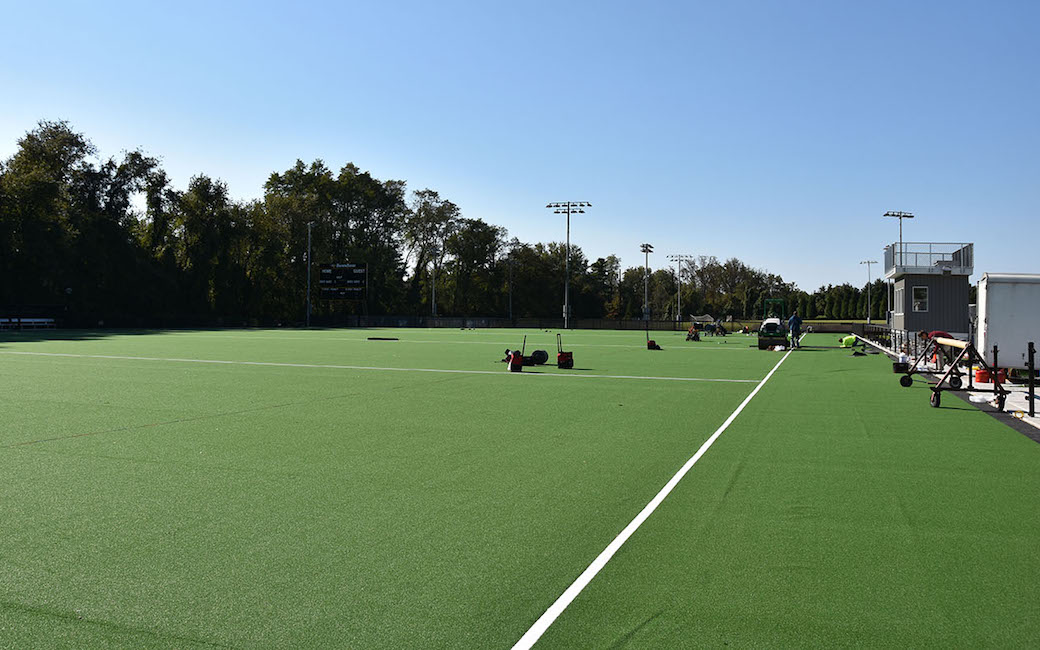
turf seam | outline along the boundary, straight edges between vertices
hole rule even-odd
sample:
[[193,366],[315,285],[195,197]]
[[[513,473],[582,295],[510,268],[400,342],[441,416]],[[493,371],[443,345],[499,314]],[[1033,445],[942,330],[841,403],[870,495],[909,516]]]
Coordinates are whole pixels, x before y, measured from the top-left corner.
[[758,393],[790,354],[790,349],[784,355],[734,411],[686,462],[654,497],[618,535],[608,545],[578,577],[536,621],[514,645],[512,650],[526,650],[534,645],[570,604],[584,589],[625,543],[656,509],[680,481]]
[[136,634],[164,640],[186,641],[198,645],[221,648],[230,648],[234,646],[183,635],[167,634],[150,630],[104,620],[97,620],[83,617],[76,614],[66,613],[42,607],[4,600],[0,600],[0,608],[25,612],[31,614],[76,622],[74,623],[96,626],[120,632]]

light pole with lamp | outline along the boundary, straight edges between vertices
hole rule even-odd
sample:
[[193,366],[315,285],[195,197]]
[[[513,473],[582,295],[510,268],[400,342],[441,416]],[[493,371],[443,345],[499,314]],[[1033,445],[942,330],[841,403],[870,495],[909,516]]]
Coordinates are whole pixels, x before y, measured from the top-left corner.
[[[905,254],[903,242],[902,227],[902,223],[903,219],[914,218],[913,214],[909,212],[897,211],[888,211],[882,215],[884,217],[899,218],[899,249],[898,258],[893,251],[893,267],[901,266],[905,264]],[[891,303],[892,283],[888,282],[888,289],[886,292],[886,299],[888,303],[888,311],[886,315],[886,322],[889,322],[891,311]]]
[[643,308],[644,316],[644,320],[649,321],[650,310],[648,298],[648,285],[649,273],[648,260],[649,254],[653,252],[653,246],[647,242],[640,245],[640,249],[645,255],[644,289],[644,303]]
[[565,291],[563,311],[564,321],[564,328],[569,330],[570,318],[569,287],[569,255],[570,251],[569,236],[570,226],[569,228],[570,216],[573,213],[578,214],[586,212],[583,208],[592,206],[590,202],[576,202],[568,201],[566,202],[555,202],[547,204],[546,208],[553,209],[556,214],[566,214],[567,218],[566,235],[565,268]]
[[883,214],[883,217],[890,217],[899,219],[899,247],[900,255],[904,254],[903,253],[902,220],[908,218],[915,218],[912,213],[900,211],[889,211]]
[[693,255],[681,254],[675,254],[671,255],[668,255],[668,259],[677,263],[677,279],[678,283],[677,304],[677,315],[676,320],[680,322],[683,320],[681,314],[681,275],[682,265],[684,261],[688,261],[693,259]]
[[871,265],[879,262],[876,261],[862,261],[859,263],[867,265],[868,273],[867,298],[868,298],[867,305],[867,324],[871,324],[871,298],[870,294],[871,282]]

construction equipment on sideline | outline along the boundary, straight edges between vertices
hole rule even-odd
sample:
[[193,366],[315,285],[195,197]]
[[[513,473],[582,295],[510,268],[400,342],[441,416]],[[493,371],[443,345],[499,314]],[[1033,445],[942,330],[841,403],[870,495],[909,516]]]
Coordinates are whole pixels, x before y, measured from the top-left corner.
[[645,319],[645,328],[647,344],[647,350],[659,350],[663,349],[656,343],[656,341],[649,338],[649,321]]
[[524,364],[524,352],[526,344],[526,334],[523,340],[522,348],[519,352],[515,350],[509,353],[507,357],[508,367],[510,372],[522,372],[522,368]]
[[[973,378],[971,372],[964,373],[959,366],[966,365],[970,368],[974,361],[993,378],[993,389],[994,399],[998,410],[1003,411],[1007,397],[1010,393],[999,379],[1000,374],[996,365],[998,349],[995,345],[993,349],[994,366],[990,366],[971,342],[943,337],[936,337],[928,342],[923,353],[899,380],[902,387],[910,387],[913,383],[912,376],[927,358],[945,359],[946,355],[943,346],[961,350],[935,385],[931,387],[930,406],[938,408],[941,403],[941,391],[964,390],[962,376],[967,373],[968,379],[967,391],[973,388]],[[935,373],[943,372],[941,364]]]
[[647,343],[647,350],[661,350],[662,348],[657,344],[655,340],[649,338],[649,334],[648,329],[646,333]]
[[562,338],[560,333],[557,333],[557,346],[558,350],[557,363],[557,367],[563,369],[572,369],[574,365],[573,353],[569,351],[563,351],[562,344]]
[[763,350],[779,345],[788,346],[787,329],[784,321],[785,313],[785,304],[782,298],[766,298],[763,304],[763,319],[758,332],[758,349]]
[[512,351],[508,357],[508,368],[510,372],[522,372],[523,362],[523,355],[518,351]]
[[523,339],[521,351],[510,352],[507,348],[505,361],[509,362],[511,358],[514,354],[519,358],[521,366],[527,366],[544,365],[548,360],[548,352],[544,350],[534,350],[531,355],[526,355],[526,334]]
[[523,357],[525,365],[544,365],[548,360],[549,356],[547,351],[543,350],[534,350],[531,355]]

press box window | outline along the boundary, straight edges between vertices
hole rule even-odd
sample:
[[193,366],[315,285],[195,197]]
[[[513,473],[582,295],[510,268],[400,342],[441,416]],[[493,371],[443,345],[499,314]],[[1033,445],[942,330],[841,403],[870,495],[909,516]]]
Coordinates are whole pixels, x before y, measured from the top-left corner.
[[912,287],[912,294],[913,312],[928,312],[928,287]]

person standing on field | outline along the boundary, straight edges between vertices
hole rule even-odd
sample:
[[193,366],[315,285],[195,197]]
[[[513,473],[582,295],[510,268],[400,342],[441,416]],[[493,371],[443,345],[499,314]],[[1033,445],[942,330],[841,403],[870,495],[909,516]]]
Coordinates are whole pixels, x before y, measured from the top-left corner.
[[793,348],[800,347],[799,341],[801,330],[802,320],[798,315],[797,311],[794,311],[788,321],[788,325],[791,338],[791,347]]

